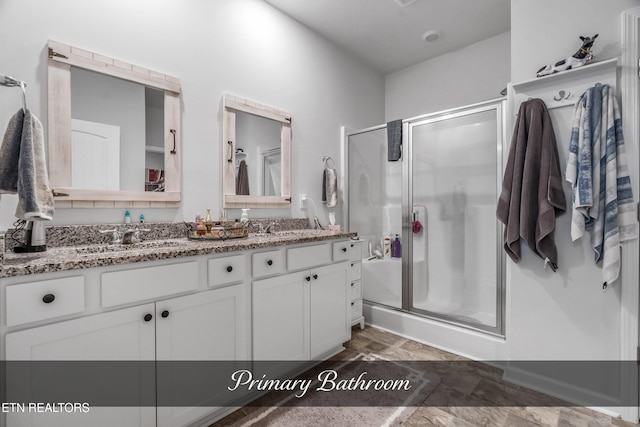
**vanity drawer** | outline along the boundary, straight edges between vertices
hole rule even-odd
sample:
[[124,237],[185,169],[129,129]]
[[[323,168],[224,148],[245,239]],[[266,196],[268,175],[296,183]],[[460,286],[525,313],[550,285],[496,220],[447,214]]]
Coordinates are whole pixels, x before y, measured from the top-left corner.
[[7,326],[13,326],[82,312],[85,308],[84,277],[80,276],[40,281],[7,286],[6,291],[6,302]]
[[198,289],[198,265],[196,261],[190,262],[158,266],[110,272],[102,273],[101,284],[102,307],[109,307],[181,293]]
[[332,244],[333,260],[336,261],[341,261],[350,260],[357,255],[355,255],[358,251],[355,243],[346,240],[346,241],[337,242]]
[[357,261],[361,261],[363,257],[362,250],[363,241],[351,241],[350,244],[349,250],[350,256],[349,260],[353,262]]
[[361,281],[350,282],[350,301],[354,301],[362,298],[362,285]]
[[210,287],[242,281],[245,273],[245,255],[237,255],[222,258],[212,259],[208,261],[208,283]]
[[354,320],[362,316],[362,300],[360,299],[361,300],[354,301],[350,303],[351,313],[351,320]]
[[284,258],[282,251],[269,251],[267,252],[254,253],[252,256],[252,272],[254,278],[281,273],[285,271]]
[[287,269],[291,271],[310,268],[331,263],[331,249],[330,244],[323,244],[292,248],[287,250]]
[[348,272],[348,281],[353,281],[360,280],[361,278],[361,262],[353,262],[353,261],[349,264],[350,266]]

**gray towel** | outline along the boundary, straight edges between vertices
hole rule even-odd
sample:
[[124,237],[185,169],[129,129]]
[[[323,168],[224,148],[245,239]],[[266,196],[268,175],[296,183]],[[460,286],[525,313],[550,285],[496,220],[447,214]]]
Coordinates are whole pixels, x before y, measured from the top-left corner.
[[21,108],[9,121],[0,150],[0,193],[18,193],[18,204],[15,216],[22,219],[41,220],[53,220],[54,206],[53,194],[49,183],[45,157],[43,128],[39,120],[27,109],[25,113]]
[[324,171],[324,183],[323,194],[326,194],[326,207],[336,207],[338,198],[337,178],[337,174],[336,170],[332,168],[326,167]]
[[401,157],[402,135],[402,120],[401,119],[393,121],[387,123],[387,133],[388,155],[388,161],[398,161]]
[[245,160],[241,160],[238,167],[238,171],[236,181],[236,195],[250,195],[249,184],[248,169]]
[[521,257],[520,238],[524,239],[532,251],[549,263],[554,272],[557,268],[557,251],[554,238],[555,224],[555,217],[566,210],[566,201],[562,185],[562,177],[554,131],[546,106],[541,99],[532,99],[521,104],[510,148],[508,160],[504,175],[502,190],[497,207],[497,217],[504,225],[504,248],[508,255],[517,263]]

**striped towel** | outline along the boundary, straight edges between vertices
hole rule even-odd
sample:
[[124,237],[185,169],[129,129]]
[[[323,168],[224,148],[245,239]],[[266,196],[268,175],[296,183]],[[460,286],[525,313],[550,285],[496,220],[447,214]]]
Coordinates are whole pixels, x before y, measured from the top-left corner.
[[574,241],[580,238],[589,230],[596,263],[602,261],[604,285],[611,283],[618,279],[620,267],[620,243],[638,237],[638,227],[624,143],[620,113],[614,90],[608,85],[599,85],[589,89],[583,94],[578,102],[574,113],[566,174],[566,178],[573,186],[573,202],[571,236]]

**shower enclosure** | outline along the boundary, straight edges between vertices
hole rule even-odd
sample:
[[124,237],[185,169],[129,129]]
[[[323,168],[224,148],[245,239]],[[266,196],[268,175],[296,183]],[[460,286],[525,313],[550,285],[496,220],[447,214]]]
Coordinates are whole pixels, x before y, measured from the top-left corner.
[[[368,302],[498,335],[504,334],[504,255],[501,249],[501,227],[495,215],[502,163],[502,148],[504,136],[504,101],[497,100],[409,119],[403,121],[403,144],[401,161],[387,162],[387,143],[386,124],[350,133],[346,137],[347,190],[349,230],[357,232],[366,243],[369,255],[362,262],[364,300]],[[401,257],[384,257],[384,238],[388,236],[401,239]]]

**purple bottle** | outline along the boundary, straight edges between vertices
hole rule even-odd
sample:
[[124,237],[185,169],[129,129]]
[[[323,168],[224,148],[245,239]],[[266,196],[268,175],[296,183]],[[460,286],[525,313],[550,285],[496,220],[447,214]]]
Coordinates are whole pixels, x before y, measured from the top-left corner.
[[402,254],[400,238],[398,234],[396,234],[393,242],[392,249],[392,257],[401,258],[401,252]]

